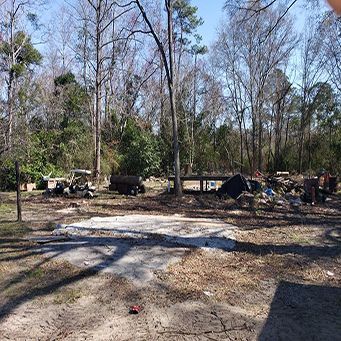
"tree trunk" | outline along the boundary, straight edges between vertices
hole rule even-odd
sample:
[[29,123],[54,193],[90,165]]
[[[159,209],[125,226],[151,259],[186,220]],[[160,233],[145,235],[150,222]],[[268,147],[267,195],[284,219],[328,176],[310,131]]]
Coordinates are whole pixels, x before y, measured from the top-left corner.
[[191,138],[190,163],[191,167],[193,167],[194,159],[194,151],[195,147],[194,134],[194,124],[196,117],[197,97],[197,53],[195,53],[194,62],[194,77],[193,96],[193,113],[191,119]]
[[243,158],[243,139],[242,122],[241,120],[237,123],[239,123],[239,127],[240,141],[240,173],[243,174],[243,161],[244,163]]
[[255,170],[256,158],[256,123],[254,119],[253,118],[252,127],[252,158],[250,166],[251,168],[251,175],[253,175]]
[[95,173],[96,181],[99,182],[100,174],[101,150],[101,96],[100,83],[99,85],[96,78],[96,94],[95,115]]
[[166,73],[168,86],[172,120],[173,136],[174,161],[174,165],[175,181],[174,179],[175,195],[180,196],[182,192],[180,177],[180,158],[178,136],[178,129],[176,107],[174,81],[174,68],[173,45],[173,17],[172,19],[173,7],[172,0],[165,0],[165,4],[167,12],[168,34],[168,58],[163,44],[156,33],[144,9],[139,0],[136,0],[136,3],[157,45],[163,61]]
[[308,132],[308,161],[309,173],[309,177],[311,176],[311,172],[312,166],[311,161],[311,143],[312,145],[311,136],[311,115],[309,115]]
[[16,182],[17,200],[17,220],[18,222],[22,222],[22,215],[21,200],[20,179],[20,169],[19,162],[17,161],[15,161],[16,177]]
[[302,174],[303,168],[303,153],[304,147],[305,129],[305,109],[303,109],[303,113],[302,114],[300,127],[299,142],[299,159],[298,157],[299,174]]
[[175,97],[173,92],[173,88],[171,85],[169,88],[170,93],[171,109],[172,118],[173,134],[173,138],[174,160],[174,164],[175,178],[174,185],[175,193],[177,196],[181,196],[182,194],[181,182],[180,177],[180,152],[178,140],[178,129],[176,112],[175,107],[176,103],[175,102]]
[[102,102],[102,57],[101,34],[101,27],[100,23],[101,9],[101,4],[100,1],[96,11],[96,72],[95,95],[95,173],[96,181],[98,184],[100,179],[101,163],[101,124]]
[[9,74],[8,89],[8,122],[7,141],[7,147],[10,152],[12,145],[13,123],[13,86],[14,80],[13,71],[11,70]]
[[169,66],[170,78],[168,82],[169,88],[170,102],[172,119],[173,135],[173,141],[174,163],[174,169],[175,175],[174,188],[176,196],[181,196],[182,192],[180,176],[180,152],[178,138],[178,125],[177,120],[176,105],[174,83],[174,70],[173,47],[173,21],[172,17],[173,9],[173,5],[172,0],[165,0],[166,2],[167,13],[168,29],[168,39],[169,61]]
[[271,158],[272,146],[272,136],[273,124],[274,115],[274,110],[273,106],[271,112],[270,125],[268,130],[269,138],[268,143],[269,147],[267,161],[268,165],[267,170],[268,172],[270,169]]
[[[263,134],[262,130],[263,126],[263,123],[261,118],[259,118],[258,133],[258,170],[261,171],[263,170],[262,163],[262,140]],[[260,112],[259,115],[261,115]]]
[[14,89],[13,90],[14,82],[14,72],[12,68],[16,64],[15,49],[15,39],[14,35],[15,35],[14,31],[15,27],[15,11],[14,7],[16,3],[12,2],[12,8],[10,14],[10,49],[11,47],[9,66],[8,92],[8,121],[7,144],[7,149],[11,152],[12,145],[13,123],[13,113],[14,105],[13,101],[14,97],[13,95]]

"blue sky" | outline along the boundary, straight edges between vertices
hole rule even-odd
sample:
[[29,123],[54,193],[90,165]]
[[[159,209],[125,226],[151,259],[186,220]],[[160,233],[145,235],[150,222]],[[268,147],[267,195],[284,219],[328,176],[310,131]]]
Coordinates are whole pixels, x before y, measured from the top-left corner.
[[[192,4],[198,7],[198,15],[204,19],[204,23],[199,29],[199,33],[203,38],[203,43],[209,46],[215,38],[216,34],[216,29],[218,25],[223,12],[222,10],[225,0],[191,0]],[[45,14],[41,21],[48,22],[53,14],[62,3],[63,5],[63,0],[48,0],[48,4],[46,8]]]
[[[201,34],[203,38],[203,43],[208,46],[210,46],[216,36],[217,28],[221,19],[222,19],[223,11],[222,9],[226,0],[191,0],[192,4],[198,7],[198,12],[199,16],[203,18],[204,24],[199,29],[199,34]],[[303,0],[294,5],[292,9],[290,10],[290,14],[296,17],[295,23],[298,31],[302,31],[304,27],[304,22],[307,12],[304,11],[301,5],[305,3],[305,0]],[[326,1],[320,0],[319,2],[323,10],[329,9],[327,8]]]
[[225,0],[192,0],[192,4],[198,7],[198,12],[199,16],[203,18],[204,24],[200,28],[198,33],[202,35],[204,44],[209,46],[215,38],[216,34],[216,30],[223,13],[222,9],[225,2]]
[[[223,7],[226,0],[191,0],[192,5],[198,6],[198,15],[204,20],[204,24],[199,28],[198,32],[203,38],[203,43],[209,47],[217,36],[217,28],[222,18],[223,14]],[[296,17],[296,26],[298,31],[301,31],[304,27],[304,19],[306,14],[304,10],[302,9],[301,4],[305,2],[305,0],[299,2],[291,9],[290,13]],[[63,0],[49,0],[49,6],[48,4],[49,11],[46,12],[45,20],[48,20],[52,14],[53,10],[57,8],[59,4],[63,4]],[[327,9],[324,0],[320,0],[320,5],[322,2],[322,8]]]

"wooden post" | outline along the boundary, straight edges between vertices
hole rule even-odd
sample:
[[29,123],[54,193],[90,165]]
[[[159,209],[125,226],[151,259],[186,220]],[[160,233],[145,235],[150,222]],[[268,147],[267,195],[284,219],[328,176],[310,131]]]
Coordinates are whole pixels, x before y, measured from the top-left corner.
[[21,204],[21,200],[20,181],[20,169],[18,161],[15,161],[16,177],[16,181],[17,199],[17,220],[18,222],[22,222],[22,215]]

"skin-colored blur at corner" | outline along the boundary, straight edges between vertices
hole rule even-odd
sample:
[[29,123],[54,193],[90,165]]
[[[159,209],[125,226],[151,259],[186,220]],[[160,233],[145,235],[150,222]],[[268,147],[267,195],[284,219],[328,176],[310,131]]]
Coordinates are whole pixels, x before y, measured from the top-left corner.
[[341,0],[327,0],[327,1],[329,4],[334,10],[338,15],[341,15]]

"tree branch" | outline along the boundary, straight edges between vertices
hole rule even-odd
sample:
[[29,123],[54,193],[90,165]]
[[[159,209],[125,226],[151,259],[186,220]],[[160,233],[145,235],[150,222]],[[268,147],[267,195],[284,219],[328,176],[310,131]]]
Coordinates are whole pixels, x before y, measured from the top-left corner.
[[165,49],[162,43],[156,33],[144,9],[139,0],[134,1],[137,5],[152,35],[157,45],[161,55],[162,59],[163,60],[167,78],[171,84],[172,80],[170,73],[167,57],[165,51]]

